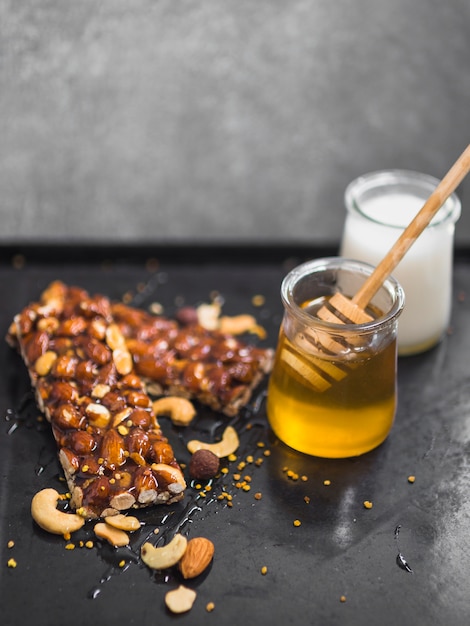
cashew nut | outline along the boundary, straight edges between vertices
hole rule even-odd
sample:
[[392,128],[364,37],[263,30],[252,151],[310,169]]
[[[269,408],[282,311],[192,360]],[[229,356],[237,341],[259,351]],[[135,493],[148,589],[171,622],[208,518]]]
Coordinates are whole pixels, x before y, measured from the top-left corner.
[[174,566],[182,557],[187,547],[187,538],[179,533],[177,533],[167,545],[160,547],[154,547],[151,543],[147,542],[142,545],[141,552],[142,559],[145,564],[152,569],[161,570]]
[[217,457],[222,458],[234,453],[239,448],[239,439],[236,430],[231,426],[227,426],[220,441],[215,443],[207,443],[197,440],[192,440],[188,442],[187,447],[190,452],[193,453],[200,449],[204,449],[209,450],[214,453]]
[[185,398],[173,396],[169,396],[154,401],[152,405],[155,415],[169,415],[173,424],[180,426],[187,426],[192,421],[196,414],[196,410],[190,401]]
[[196,591],[180,585],[179,587],[166,593],[165,598],[165,603],[168,609],[173,613],[183,613],[189,611],[192,607],[196,598]]
[[136,517],[128,515],[120,514],[112,515],[105,518],[106,523],[114,528],[124,531],[130,532],[138,530],[140,527],[140,521]]
[[128,545],[130,541],[129,537],[125,531],[115,528],[106,523],[100,522],[94,526],[94,531],[97,537],[107,540],[110,544],[116,547],[122,547]]
[[201,304],[197,307],[197,315],[199,324],[204,328],[208,330],[216,330],[219,325],[219,318],[221,311],[221,307],[219,302],[214,302],[210,304],[205,303]]
[[60,497],[59,493],[55,489],[47,488],[36,493],[32,500],[31,507],[31,513],[33,518],[38,525],[46,531],[54,534],[63,535],[77,531],[86,523],[84,518],[74,513],[66,513],[57,509],[57,503]]
[[234,335],[239,335],[248,332],[256,334],[261,338],[265,338],[266,332],[263,328],[256,323],[256,319],[251,315],[247,314],[240,314],[242,315],[230,316],[222,316],[220,319],[219,330],[223,333]]

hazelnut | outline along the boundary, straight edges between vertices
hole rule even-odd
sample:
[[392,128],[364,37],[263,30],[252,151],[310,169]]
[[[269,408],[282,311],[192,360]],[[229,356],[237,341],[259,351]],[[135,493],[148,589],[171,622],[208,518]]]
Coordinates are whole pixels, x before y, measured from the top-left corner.
[[189,471],[191,478],[198,480],[207,480],[214,477],[217,473],[219,469],[219,459],[212,451],[205,449],[199,449],[192,455],[189,467]]
[[175,316],[177,320],[180,324],[184,326],[194,324],[198,322],[198,317],[196,308],[190,306],[186,306],[181,308],[177,310]]

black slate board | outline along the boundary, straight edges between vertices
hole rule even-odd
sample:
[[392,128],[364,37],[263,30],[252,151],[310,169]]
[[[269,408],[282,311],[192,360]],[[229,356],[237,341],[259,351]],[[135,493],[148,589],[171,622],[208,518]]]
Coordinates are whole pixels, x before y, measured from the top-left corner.
[[[29,512],[31,497],[40,489],[49,485],[64,491],[52,437],[46,424],[37,421],[38,412],[30,398],[27,374],[17,354],[2,341],[0,345],[0,601],[2,626],[30,623],[40,626],[98,624],[102,626],[128,624],[293,624],[404,624],[463,625],[469,623],[470,498],[468,461],[470,450],[469,318],[470,298],[469,257],[461,253],[455,263],[452,332],[434,349],[423,355],[399,360],[399,406],[393,431],[381,448],[353,460],[324,460],[295,453],[274,438],[266,422],[262,384],[249,408],[233,421],[241,435],[241,449],[227,476],[216,479],[204,498],[190,485],[184,502],[139,513],[144,525],[130,547],[118,553],[105,546],[66,550],[64,539],[48,535],[34,525]],[[0,333],[4,336],[13,314],[38,295],[50,280],[58,278],[117,299],[129,293],[140,307],[159,301],[169,315],[177,305],[207,302],[214,290],[225,298],[224,314],[253,312],[269,333],[264,343],[274,347],[282,311],[279,296],[280,281],[292,264],[324,254],[325,250],[168,248],[159,250],[76,248],[54,250],[23,248],[24,256],[11,261],[11,250],[3,250],[0,274],[3,296]],[[163,540],[178,528],[189,537],[201,535],[211,538],[217,550],[210,571],[188,584],[199,594],[190,614],[171,616],[164,607],[164,593],[180,583],[177,573],[152,574],[136,558],[139,545],[158,526]],[[201,407],[192,434],[161,421],[182,462],[189,460],[184,443],[194,432],[209,438],[221,432],[227,420]],[[244,492],[233,485],[237,462],[249,455],[264,459],[260,467],[250,463],[239,473],[251,476],[251,491]],[[233,507],[215,498],[224,487],[233,497]],[[265,295],[265,305],[255,308],[250,301],[255,294]],[[76,537],[85,540],[92,534],[91,526]],[[288,477],[286,467],[299,475],[298,481]],[[208,601],[216,604],[213,613],[205,611]],[[17,568],[6,567],[10,558],[16,559]],[[158,266],[147,262],[150,255],[158,259]],[[362,505],[366,499],[374,503],[371,510]],[[127,565],[117,566],[123,557]]]

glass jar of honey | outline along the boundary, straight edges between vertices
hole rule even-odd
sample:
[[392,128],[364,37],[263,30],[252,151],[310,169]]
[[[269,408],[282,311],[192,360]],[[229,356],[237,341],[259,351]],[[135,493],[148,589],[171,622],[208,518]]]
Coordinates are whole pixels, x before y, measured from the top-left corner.
[[367,310],[373,320],[360,324],[326,322],[315,315],[321,306],[327,306],[329,298],[338,291],[349,297],[353,296],[373,270],[371,265],[338,257],[310,261],[294,269],[284,278],[281,288],[284,315],[280,330],[274,365],[268,386],[267,411],[269,422],[275,434],[290,447],[311,455],[332,458],[357,456],[375,448],[385,440],[393,426],[397,401],[397,333],[398,319],[404,304],[404,292],[394,277],[387,279],[372,300]]

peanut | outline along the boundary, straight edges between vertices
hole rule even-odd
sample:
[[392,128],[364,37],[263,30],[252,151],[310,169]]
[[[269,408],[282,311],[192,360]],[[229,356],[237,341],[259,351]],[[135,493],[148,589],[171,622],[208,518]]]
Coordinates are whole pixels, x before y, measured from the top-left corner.
[[120,348],[125,348],[125,340],[120,329],[118,325],[114,324],[110,324],[106,330],[106,342],[109,348],[113,351]]
[[94,398],[102,399],[110,390],[110,385],[100,383],[96,385],[92,391],[91,396]]
[[36,373],[40,376],[46,376],[50,373],[51,369],[57,358],[57,354],[55,352],[48,350],[38,358],[35,364],[35,369]]
[[133,362],[132,357],[129,351],[125,348],[117,348],[113,350],[113,361],[116,368],[119,373],[124,376],[128,374],[132,371],[133,367]]

